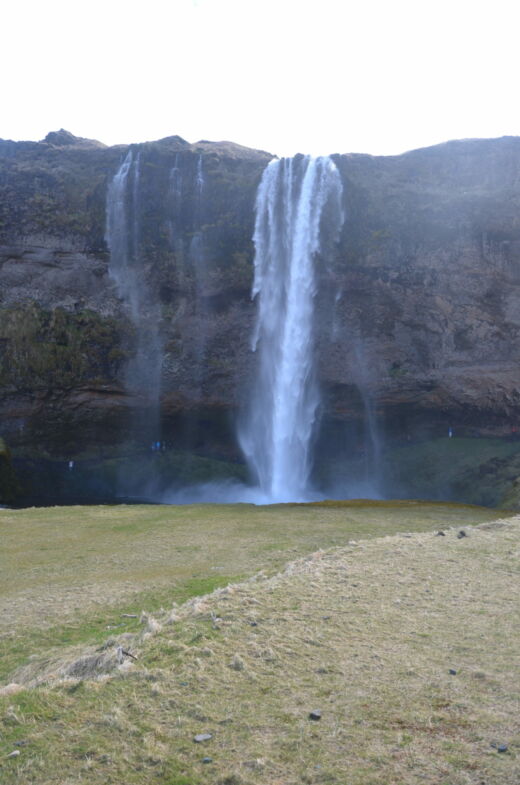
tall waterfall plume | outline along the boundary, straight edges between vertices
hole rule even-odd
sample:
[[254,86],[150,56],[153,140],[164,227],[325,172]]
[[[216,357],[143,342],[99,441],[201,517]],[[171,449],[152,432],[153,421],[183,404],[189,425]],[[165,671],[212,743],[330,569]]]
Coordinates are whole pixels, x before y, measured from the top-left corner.
[[343,221],[341,205],[342,187],[338,171],[331,158],[299,156],[270,162],[264,173],[257,193],[254,239],[255,251],[255,272],[252,296],[258,298],[258,312],[252,347],[258,353],[258,370],[246,420],[239,432],[241,446],[262,494],[267,502],[302,501],[311,499],[310,477],[312,466],[312,446],[320,400],[315,370],[314,319],[314,301],[316,292],[315,259],[322,244],[322,227],[325,210],[328,214],[327,227],[336,239]]

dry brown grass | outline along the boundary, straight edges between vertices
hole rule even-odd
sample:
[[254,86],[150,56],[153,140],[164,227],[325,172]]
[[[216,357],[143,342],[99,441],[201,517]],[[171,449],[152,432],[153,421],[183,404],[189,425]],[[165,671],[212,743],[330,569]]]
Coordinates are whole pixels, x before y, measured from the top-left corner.
[[[17,739],[26,741],[17,759],[2,759],[0,772],[6,784],[70,785],[112,783],[182,785],[198,783],[288,785],[334,783],[344,785],[517,785],[520,780],[520,607],[517,596],[520,573],[520,521],[519,517],[466,530],[468,537],[457,539],[457,527],[443,537],[428,533],[385,537],[317,553],[291,563],[276,576],[251,580],[176,607],[173,620],[165,615],[158,627],[145,618],[146,632],[126,641],[140,660],[96,681],[67,680],[64,684],[27,690],[0,699],[0,749],[6,756]],[[213,736],[204,746],[192,743],[193,735],[207,731]],[[317,723],[307,717],[314,708],[323,712]],[[498,753],[498,744],[507,744],[507,751]]]
[[223,576],[249,575],[263,569],[273,572],[289,560],[317,549],[343,544],[350,539],[368,538],[403,530],[420,531],[455,521],[459,523],[493,520],[499,515],[497,511],[461,505],[408,502],[350,502],[319,505],[286,505],[255,507],[251,505],[129,506],[58,507],[0,511],[0,636],[34,626],[40,629],[72,620],[86,613],[105,613],[109,606],[120,606],[128,602],[152,601],[152,595],[167,596],[193,579]]

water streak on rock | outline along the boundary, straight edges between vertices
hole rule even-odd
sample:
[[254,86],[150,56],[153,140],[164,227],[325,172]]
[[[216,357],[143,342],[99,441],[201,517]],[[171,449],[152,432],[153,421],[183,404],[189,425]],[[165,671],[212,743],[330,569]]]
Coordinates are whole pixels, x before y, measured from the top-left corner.
[[110,183],[107,195],[106,240],[110,253],[109,274],[115,282],[119,295],[127,307],[136,335],[133,355],[126,365],[126,385],[129,392],[138,395],[141,402],[140,408],[142,412],[138,429],[146,440],[158,438],[159,404],[161,381],[162,347],[159,329],[160,319],[160,307],[152,292],[144,260],[140,254],[141,176],[141,152],[134,156],[130,150]]

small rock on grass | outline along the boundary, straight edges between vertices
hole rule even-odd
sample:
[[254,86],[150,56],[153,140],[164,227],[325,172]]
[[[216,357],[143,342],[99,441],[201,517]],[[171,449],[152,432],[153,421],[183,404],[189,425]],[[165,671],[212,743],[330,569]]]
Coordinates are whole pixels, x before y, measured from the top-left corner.
[[7,755],[7,758],[14,758],[20,756],[20,750],[15,750],[13,751]]
[[198,734],[194,736],[193,741],[196,743],[203,743],[203,742],[211,740],[212,736],[212,734],[206,733],[201,733],[203,734]]
[[322,714],[321,710],[314,710],[309,713],[309,719],[316,721],[320,721]]
[[457,538],[460,539],[465,538],[467,535],[465,531],[464,530],[460,530],[457,535]]
[[204,764],[208,764],[213,762],[213,760],[212,758],[207,756],[202,759],[202,763]]
[[508,751],[508,745],[506,744],[501,744],[497,742],[492,742],[490,746],[495,749],[500,753],[504,753]]
[[457,675],[457,671],[454,669],[450,668],[449,670],[449,674],[452,675]]

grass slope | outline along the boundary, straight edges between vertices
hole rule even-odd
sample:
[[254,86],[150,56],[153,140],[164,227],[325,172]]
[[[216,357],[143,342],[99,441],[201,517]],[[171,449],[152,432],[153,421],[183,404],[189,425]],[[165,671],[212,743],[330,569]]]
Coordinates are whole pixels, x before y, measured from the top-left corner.
[[[125,597],[117,571],[107,580],[116,534],[109,526],[133,524],[134,530],[119,541],[118,555],[154,554],[156,585],[165,587],[159,564],[166,570],[187,526],[205,554],[195,569],[178,558],[177,591],[186,593],[194,571],[219,564],[223,574],[246,574],[263,565],[268,575],[191,601],[147,626],[145,632],[126,639],[139,660],[114,671],[114,677],[93,681],[72,680],[0,697],[0,779],[7,784],[156,783],[163,785],[269,783],[343,783],[369,785],[426,783],[430,785],[516,785],[520,778],[519,678],[517,653],[520,642],[519,608],[514,589],[518,574],[520,524],[517,518],[471,530],[459,540],[454,529],[441,538],[427,533],[369,539],[344,547],[348,540],[409,529],[423,530],[493,520],[494,512],[466,507],[402,503],[300,506],[267,509],[222,507],[74,510],[43,511],[51,553],[29,569],[40,548],[36,535],[42,511],[23,511],[18,519],[18,543],[25,545],[26,575],[10,594],[22,616],[18,621],[20,639],[32,628],[34,609],[23,617],[23,598],[56,572],[53,592],[60,595],[59,561],[77,586],[97,581],[106,593],[97,597],[103,618]],[[280,563],[312,544],[344,546],[291,563],[285,571],[269,578]],[[90,541],[96,555],[73,571],[69,563],[81,542]],[[205,746],[192,743],[193,735],[206,732],[213,734]],[[67,514],[75,520],[82,533],[67,532]],[[87,628],[92,598],[87,592],[84,617]],[[319,723],[307,719],[312,709],[323,710]],[[137,590],[146,587],[146,573],[138,578]],[[16,638],[4,637],[6,652]],[[494,745],[507,744],[507,752],[499,753]],[[65,616],[77,606],[65,604]],[[91,533],[98,525],[99,543]],[[156,535],[162,546],[152,545]]]
[[251,574],[261,569],[277,570],[289,559],[320,548],[343,544],[349,539],[366,538],[405,530],[417,532],[447,523],[481,522],[499,517],[498,511],[459,505],[404,502],[326,502],[321,504],[256,507],[252,505],[128,506],[85,506],[0,510],[0,632],[24,629],[34,624],[41,628],[77,618],[79,614],[113,605],[117,611],[126,603],[151,602],[153,595],[177,599],[211,589],[207,579]]

